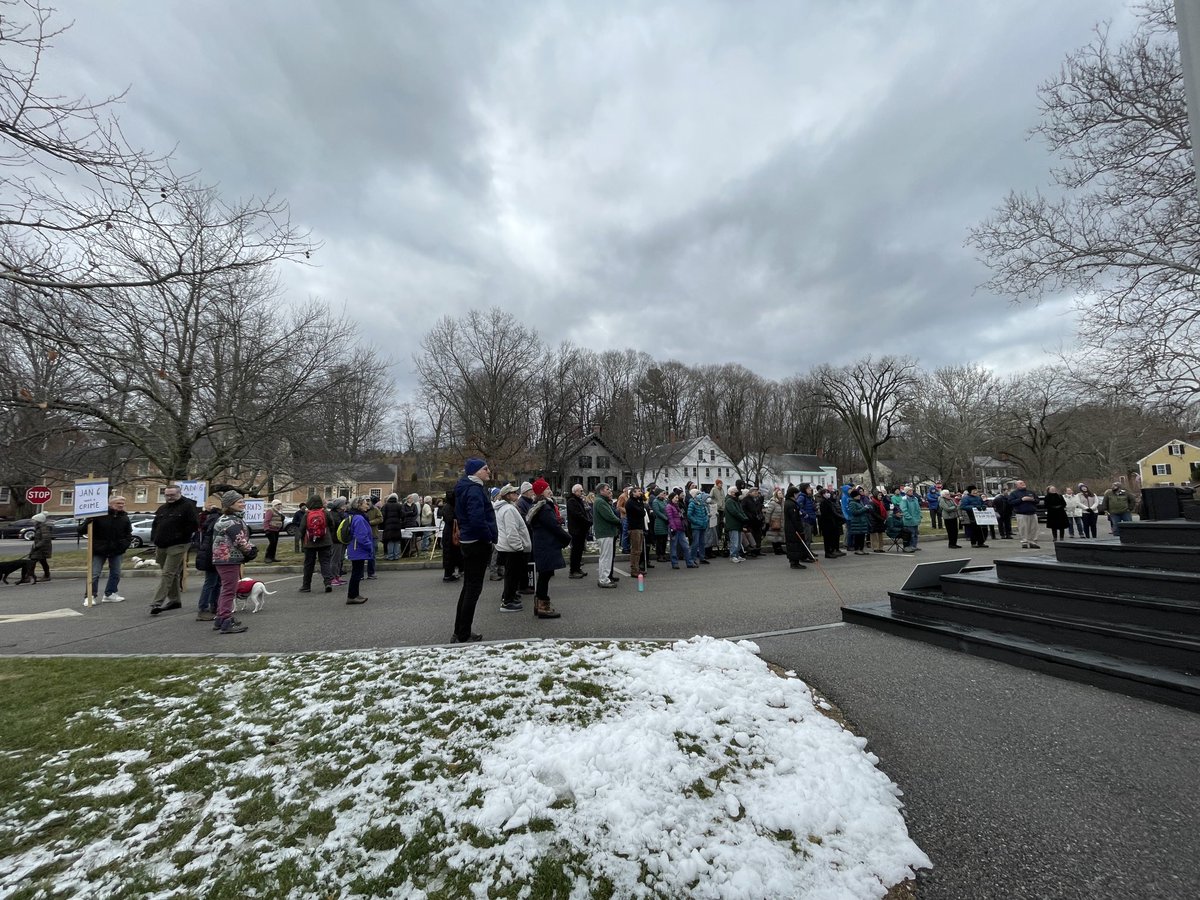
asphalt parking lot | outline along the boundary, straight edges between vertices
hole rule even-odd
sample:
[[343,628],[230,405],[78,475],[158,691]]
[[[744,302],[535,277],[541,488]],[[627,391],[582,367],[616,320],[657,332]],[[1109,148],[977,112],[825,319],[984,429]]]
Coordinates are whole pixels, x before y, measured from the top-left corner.
[[[474,624],[487,640],[633,638],[669,639],[700,634],[756,640],[764,657],[791,669],[839,706],[904,792],[910,831],[936,864],[918,883],[921,898],[1193,898],[1200,895],[1200,831],[1194,827],[1200,796],[1195,747],[1200,746],[1200,716],[841,623],[840,606],[883,599],[920,562],[970,556],[924,536],[921,554],[849,556],[796,572],[774,555],[736,566],[723,559],[694,571],[657,564],[641,594],[628,578],[615,590],[599,590],[593,578],[569,581],[563,571],[550,583],[561,620],[534,620],[531,601],[523,613],[500,613],[498,583],[487,583]],[[83,579],[62,577],[34,586],[0,585],[0,653],[8,655],[292,652],[442,644],[449,640],[459,585],[442,583],[440,568],[380,572],[378,580],[364,582],[365,606],[346,606],[344,587],[329,593],[298,594],[299,574],[274,572],[259,575],[275,593],[260,614],[245,614],[246,634],[222,636],[194,618],[199,581],[192,572],[183,609],[152,617],[147,612],[157,577],[128,573],[120,588],[127,602],[82,608]],[[973,557],[975,564],[1022,552],[1009,541],[996,541]]]

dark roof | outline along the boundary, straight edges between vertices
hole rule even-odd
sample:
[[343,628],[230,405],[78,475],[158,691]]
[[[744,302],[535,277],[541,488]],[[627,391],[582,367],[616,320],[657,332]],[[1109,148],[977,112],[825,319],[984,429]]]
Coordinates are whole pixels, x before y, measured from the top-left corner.
[[779,472],[788,471],[799,471],[816,472],[827,466],[834,468],[829,462],[815,455],[801,454],[783,454],[767,458],[771,468]]
[[398,467],[394,464],[379,462],[367,462],[365,463],[331,463],[327,464],[331,470],[341,475],[353,477],[358,483],[368,483],[385,482],[393,485],[397,475]]
[[687,455],[704,437],[699,437],[656,446],[648,451],[646,461],[649,467],[662,468],[682,465],[686,459]]
[[624,467],[624,459],[603,440],[600,435],[590,434],[584,437],[574,445],[572,449],[565,453],[563,458],[566,459],[577,455],[586,446],[591,443],[595,442],[605,449],[612,458],[613,461],[620,463],[620,467]]

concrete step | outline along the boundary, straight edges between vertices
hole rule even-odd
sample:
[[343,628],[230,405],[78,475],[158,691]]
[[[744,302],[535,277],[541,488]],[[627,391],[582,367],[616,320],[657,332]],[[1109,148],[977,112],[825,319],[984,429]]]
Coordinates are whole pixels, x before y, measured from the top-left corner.
[[1141,624],[1100,622],[1091,619],[976,602],[946,595],[936,590],[891,592],[891,608],[895,613],[982,629],[1033,640],[1048,645],[1067,646],[1138,661],[1200,676],[1200,636],[1163,632]]
[[1200,604],[1166,599],[1150,599],[1091,593],[1072,589],[1037,585],[1021,585],[1015,588],[1012,584],[1001,582],[993,569],[988,571],[942,577],[942,591],[947,597],[997,607],[1058,616],[1080,618],[1100,623],[1136,625],[1163,631],[1200,637]]
[[1200,548],[1196,548],[1169,544],[1123,543],[1116,541],[1065,541],[1056,542],[1054,546],[1056,558],[1061,562],[1127,568],[1134,567],[1168,571],[1200,573]]
[[1120,530],[1122,544],[1150,544],[1184,546],[1200,548],[1200,521],[1190,521],[1182,519],[1170,520],[1143,520],[1134,522],[1122,523]]
[[1067,646],[1045,644],[1039,641],[1010,634],[895,612],[887,600],[874,603],[842,608],[843,620],[955,650],[997,660],[1103,688],[1200,712],[1200,678],[1160,666]]
[[1065,588],[1089,593],[1176,600],[1200,604],[1200,573],[1118,568],[1062,562],[1046,556],[1027,556],[1023,558],[996,560],[996,570],[1000,580],[1012,584],[1026,584]]

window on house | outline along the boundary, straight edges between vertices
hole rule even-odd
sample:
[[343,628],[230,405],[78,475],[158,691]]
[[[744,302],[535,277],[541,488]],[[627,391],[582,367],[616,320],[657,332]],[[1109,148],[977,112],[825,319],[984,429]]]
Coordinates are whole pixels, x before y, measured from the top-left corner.
[[377,500],[382,498],[382,494],[381,489],[377,488],[372,488],[370,491],[370,497]]
[[147,477],[149,474],[149,464],[148,460],[139,460],[137,466],[137,474],[141,477]]
[[595,461],[595,469],[606,469],[610,467],[610,461],[608,456],[596,456]]
[[1152,467],[1154,476],[1167,475],[1171,475],[1172,473],[1170,464],[1156,464]]
[[715,450],[710,450],[709,461],[711,462],[715,462],[716,455],[715,454]]
[[135,502],[140,503],[146,503],[148,500],[148,489],[144,487],[136,488],[135,497]]
[[10,491],[10,487],[5,486],[0,488],[0,503],[9,503],[11,498]]
[[586,486],[587,492],[591,493],[596,491],[601,482],[601,478],[598,476],[587,476]]
[[711,477],[710,474],[711,469],[706,467],[705,470],[705,476],[706,478]]
[[165,487],[160,487],[157,491],[157,502],[161,504],[166,502],[165,491]]
[[1184,448],[1182,444],[1172,444],[1168,446],[1168,454],[1175,456],[1183,456]]
[[74,492],[72,488],[68,490],[62,490],[60,493],[60,506],[65,507],[73,507],[74,497]]
[[588,469],[592,468],[592,457],[589,455],[581,455],[578,459],[578,464],[581,469]]
[[327,485],[324,489],[324,498],[327,500],[332,499],[334,495],[334,487]]
[[698,453],[698,458],[699,462],[705,462],[705,451],[701,449]]

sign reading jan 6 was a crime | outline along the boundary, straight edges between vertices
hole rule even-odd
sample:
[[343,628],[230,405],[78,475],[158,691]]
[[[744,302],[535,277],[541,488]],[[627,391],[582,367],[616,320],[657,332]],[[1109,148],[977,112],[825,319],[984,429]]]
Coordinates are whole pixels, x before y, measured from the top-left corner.
[[109,482],[107,481],[76,482],[74,488],[74,499],[73,512],[75,517],[88,517],[104,514],[108,511]]
[[178,481],[174,483],[180,487],[181,493],[183,497],[193,500],[199,506],[203,506],[208,497],[208,481]]

